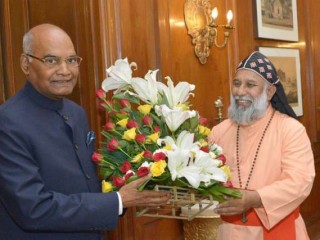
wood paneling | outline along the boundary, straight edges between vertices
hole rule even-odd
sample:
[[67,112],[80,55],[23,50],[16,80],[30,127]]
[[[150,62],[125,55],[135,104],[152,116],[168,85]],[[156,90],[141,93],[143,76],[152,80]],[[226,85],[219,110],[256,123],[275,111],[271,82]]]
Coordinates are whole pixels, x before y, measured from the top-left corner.
[[3,62],[2,43],[2,37],[1,39],[2,35],[0,30],[0,57],[1,55],[0,60],[0,104],[2,104],[5,100],[4,83],[4,75]]
[[[0,15],[1,25],[2,50],[3,68],[3,87],[5,99],[11,96],[24,85],[24,76],[20,68],[20,55],[22,52],[22,37],[25,31],[26,27],[26,16],[27,12],[26,1],[12,0],[13,1],[5,0],[1,0],[0,5],[0,9],[1,17]],[[13,7],[18,6],[20,7]]]
[[[224,99],[226,104],[229,100],[229,86],[230,76],[228,76],[229,68],[228,64],[230,60],[228,57],[228,48],[219,49],[212,46],[210,55],[206,64],[202,65],[195,56],[194,51],[194,46],[189,35],[187,35],[187,30],[184,21],[183,7],[184,1],[164,1],[158,0],[159,27],[160,49],[161,69],[163,77],[170,76],[174,82],[185,81],[196,85],[195,96],[191,101],[195,109],[197,109],[202,116],[208,118],[209,122],[211,126],[217,123],[214,119],[217,117],[217,112],[214,106],[214,101],[221,95]],[[226,108],[223,108],[225,117]],[[231,42],[234,40],[231,37]],[[219,34],[223,34],[221,31]]]
[[[307,8],[304,17],[310,29],[309,32],[309,38],[307,43],[310,47],[310,51],[308,53],[308,57],[311,59],[308,63],[308,69],[310,77],[310,89],[312,89],[310,94],[313,99],[311,99],[312,106],[316,108],[315,116],[314,117],[316,121],[316,126],[317,127],[313,128],[314,136],[313,140],[319,144],[320,144],[320,80],[319,82],[320,70],[318,64],[320,61],[320,35],[319,31],[320,19],[319,13],[320,5],[320,1],[308,1]],[[320,147],[317,145],[317,156],[320,156]]]

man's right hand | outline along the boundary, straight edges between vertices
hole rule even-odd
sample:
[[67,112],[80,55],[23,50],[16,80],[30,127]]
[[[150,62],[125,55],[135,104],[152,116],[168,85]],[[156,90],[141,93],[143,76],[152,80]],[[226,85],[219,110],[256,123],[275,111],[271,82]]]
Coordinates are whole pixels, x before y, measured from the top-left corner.
[[119,194],[121,195],[123,206],[123,208],[133,207],[137,206],[156,207],[162,205],[164,205],[169,201],[170,197],[170,193],[166,192],[145,190],[141,191],[138,191],[139,186],[140,186],[151,177],[145,176],[147,177],[140,178],[125,185],[119,190]]

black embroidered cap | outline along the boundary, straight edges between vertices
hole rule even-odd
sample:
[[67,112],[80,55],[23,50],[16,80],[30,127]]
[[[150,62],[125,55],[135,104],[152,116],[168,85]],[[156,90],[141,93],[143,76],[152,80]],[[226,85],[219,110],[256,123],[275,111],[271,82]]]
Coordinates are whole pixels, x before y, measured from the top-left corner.
[[257,74],[265,80],[271,84],[276,86],[276,91],[274,95],[271,100],[272,107],[279,111],[288,115],[292,117],[297,118],[297,117],[293,110],[289,104],[282,85],[278,77],[276,69],[270,60],[264,55],[257,51],[255,51],[252,53],[242,61],[241,61],[236,70],[237,71],[243,69],[247,70],[252,71]]

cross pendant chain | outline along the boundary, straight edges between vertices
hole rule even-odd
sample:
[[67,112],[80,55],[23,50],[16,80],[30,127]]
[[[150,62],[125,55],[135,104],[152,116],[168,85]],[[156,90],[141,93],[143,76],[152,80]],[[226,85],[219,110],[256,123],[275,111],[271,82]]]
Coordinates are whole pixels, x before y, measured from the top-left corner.
[[241,222],[244,223],[246,223],[248,221],[246,216],[246,212],[244,211],[242,214]]

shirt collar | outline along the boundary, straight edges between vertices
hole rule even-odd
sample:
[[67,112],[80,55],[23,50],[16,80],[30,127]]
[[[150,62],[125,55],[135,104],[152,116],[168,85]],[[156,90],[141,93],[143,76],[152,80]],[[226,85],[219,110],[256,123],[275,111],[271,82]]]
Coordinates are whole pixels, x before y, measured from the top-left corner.
[[63,108],[63,102],[64,102],[63,98],[58,100],[54,100],[47,97],[38,92],[32,85],[29,81],[26,81],[23,91],[26,95],[30,97],[33,102],[42,107],[47,109],[56,110],[54,111],[59,110]]

